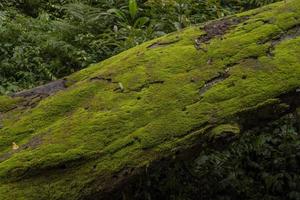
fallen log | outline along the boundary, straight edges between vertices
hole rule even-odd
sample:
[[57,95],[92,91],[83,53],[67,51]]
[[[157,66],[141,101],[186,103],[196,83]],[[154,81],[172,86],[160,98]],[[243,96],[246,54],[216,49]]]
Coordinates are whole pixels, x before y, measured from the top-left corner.
[[[187,159],[199,153],[205,143],[229,143],[231,138],[238,137],[243,131],[280,117],[295,110],[300,104],[300,1],[292,0],[287,3],[281,2],[258,9],[182,30],[143,44],[67,77],[54,89],[49,85],[7,97],[0,97],[1,126],[0,131],[0,199],[109,199],[111,192],[119,191],[122,196],[122,187],[153,166],[159,166],[162,161],[182,157]],[[19,148],[11,148],[13,143]]]

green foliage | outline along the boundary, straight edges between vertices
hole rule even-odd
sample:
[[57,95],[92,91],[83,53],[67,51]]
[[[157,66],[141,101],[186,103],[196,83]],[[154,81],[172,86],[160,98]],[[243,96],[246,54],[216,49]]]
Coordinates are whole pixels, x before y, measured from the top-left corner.
[[138,6],[136,0],[129,0],[129,12],[132,19],[136,17],[138,10]]
[[297,130],[297,123],[292,114],[279,121],[261,129],[244,134],[240,139],[232,144],[225,150],[212,150],[204,151],[195,161],[193,169],[198,179],[200,184],[204,186],[205,190],[202,194],[207,195],[208,199],[296,199],[300,199],[300,165],[299,161],[300,137],[299,130]]

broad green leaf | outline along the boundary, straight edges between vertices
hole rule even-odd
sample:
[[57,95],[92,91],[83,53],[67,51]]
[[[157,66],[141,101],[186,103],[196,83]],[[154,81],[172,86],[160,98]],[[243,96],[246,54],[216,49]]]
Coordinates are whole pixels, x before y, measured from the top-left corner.
[[136,0],[129,0],[129,12],[132,19],[134,19],[136,17],[138,10],[138,6]]

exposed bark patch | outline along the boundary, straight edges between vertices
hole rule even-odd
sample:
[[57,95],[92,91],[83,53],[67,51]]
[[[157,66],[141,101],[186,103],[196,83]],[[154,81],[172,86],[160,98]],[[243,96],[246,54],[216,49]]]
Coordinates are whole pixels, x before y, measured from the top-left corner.
[[34,137],[27,143],[21,146],[21,149],[27,149],[29,148],[34,149],[41,145],[43,141],[42,137],[40,136],[36,136]]
[[195,40],[195,45],[196,49],[201,49],[201,44],[204,43],[208,43],[212,38],[223,36],[231,27],[240,23],[246,20],[248,18],[244,17],[246,18],[226,18],[222,20],[220,20],[214,21],[209,23],[204,26],[204,31],[207,32],[203,35],[202,35]]
[[33,98],[37,96],[48,96],[52,95],[57,92],[66,88],[65,81],[66,83],[66,81],[62,79],[60,80],[54,81],[45,85],[40,86],[32,89],[16,93],[11,95],[13,97],[14,97]]
[[35,88],[19,92],[11,94],[10,96],[14,98],[22,98],[22,102],[21,100],[20,103],[9,110],[5,111],[7,112],[19,108],[23,109],[24,108],[32,108],[36,106],[39,102],[47,97],[67,88],[66,84],[66,80],[62,79],[60,79],[41,86],[39,86]]
[[37,94],[30,96],[26,97],[24,101],[19,105],[26,108],[31,108],[35,107],[38,103],[39,102],[43,99],[49,97],[47,96],[51,96],[47,94]]

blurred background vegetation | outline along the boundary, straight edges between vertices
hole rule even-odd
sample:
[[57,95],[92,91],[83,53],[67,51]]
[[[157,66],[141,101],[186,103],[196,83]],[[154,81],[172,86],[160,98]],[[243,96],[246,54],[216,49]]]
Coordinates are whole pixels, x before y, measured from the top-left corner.
[[257,7],[276,1],[277,0],[147,0],[29,0],[1,0],[0,5],[0,94],[18,91],[36,86],[62,77],[100,61],[143,42],[194,24],[221,17],[245,10]]

